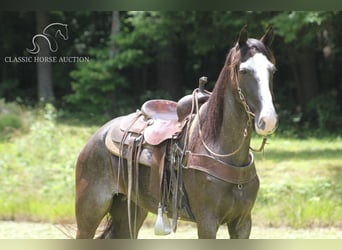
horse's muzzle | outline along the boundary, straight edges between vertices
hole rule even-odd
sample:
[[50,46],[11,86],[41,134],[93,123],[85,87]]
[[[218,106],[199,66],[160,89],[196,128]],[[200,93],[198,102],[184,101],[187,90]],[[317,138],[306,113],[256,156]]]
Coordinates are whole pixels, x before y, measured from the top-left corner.
[[261,113],[260,116],[257,117],[255,121],[255,129],[257,133],[258,134],[264,136],[274,133],[278,125],[278,117],[275,111],[269,111],[267,112]]

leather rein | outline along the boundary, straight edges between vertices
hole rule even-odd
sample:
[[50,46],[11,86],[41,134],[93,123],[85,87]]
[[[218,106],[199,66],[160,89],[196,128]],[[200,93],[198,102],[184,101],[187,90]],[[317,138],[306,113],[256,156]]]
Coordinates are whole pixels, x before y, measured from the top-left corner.
[[[210,94],[212,93],[210,92],[205,90],[201,90],[197,88],[193,91],[193,100],[192,98],[193,103],[193,107],[195,107],[199,122],[198,126],[198,130],[201,141],[206,150],[211,154],[216,157],[229,157],[234,155],[238,153],[241,149],[243,145],[248,134],[248,128],[252,125],[252,121],[255,117],[255,114],[251,111],[243,93],[240,87],[238,87],[238,89],[239,99],[240,99],[247,114],[248,118],[246,125],[243,130],[243,137],[241,142],[237,149],[232,152],[225,154],[220,154],[213,151],[204,140],[202,133],[202,131],[200,121],[200,116],[198,100],[197,93],[200,91],[205,91],[205,93]],[[258,149],[254,149],[250,146],[250,150],[254,152],[263,152],[265,146],[267,142],[267,136],[264,136],[261,145]]]

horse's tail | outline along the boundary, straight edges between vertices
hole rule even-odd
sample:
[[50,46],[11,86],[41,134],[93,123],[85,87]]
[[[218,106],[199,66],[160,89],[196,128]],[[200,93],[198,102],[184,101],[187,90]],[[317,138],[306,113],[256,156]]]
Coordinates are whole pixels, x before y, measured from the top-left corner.
[[27,51],[28,52],[32,54],[38,54],[40,50],[40,45],[39,47],[37,40],[36,42],[37,35],[33,37],[32,40],[33,48],[31,49],[26,48],[28,49],[26,49]]
[[110,235],[111,235],[113,230],[114,230],[114,224],[111,216],[109,215],[107,218],[106,224],[102,232],[101,233],[96,239],[102,239],[111,238]]
[[55,39],[51,35],[47,34],[48,35],[36,34],[32,39],[33,49],[26,49],[29,53],[34,54],[38,54],[40,50],[40,47],[37,40],[40,37],[46,40],[47,44],[48,42],[49,50],[52,52],[56,52],[58,49],[58,45]]

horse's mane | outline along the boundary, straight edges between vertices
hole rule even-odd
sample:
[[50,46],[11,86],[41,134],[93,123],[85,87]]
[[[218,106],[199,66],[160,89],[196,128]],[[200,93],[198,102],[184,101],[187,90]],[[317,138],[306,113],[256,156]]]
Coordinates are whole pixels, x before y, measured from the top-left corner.
[[274,65],[275,61],[275,58],[271,50],[263,44],[260,40],[254,39],[248,39],[246,45],[240,48],[238,43],[232,48],[230,50],[226,57],[225,63],[220,73],[212,93],[208,101],[206,116],[203,122],[202,128],[203,132],[203,136],[209,141],[209,139],[216,139],[222,124],[223,118],[223,106],[224,94],[226,93],[226,89],[229,88],[234,94],[235,98],[239,98],[237,90],[238,88],[239,66],[241,62],[246,60],[258,52],[264,54]]
[[239,64],[240,58],[239,51],[237,50],[237,46],[234,46],[229,52],[227,56],[223,67],[220,73],[212,93],[208,101],[207,110],[205,118],[202,126],[203,134],[205,139],[209,139],[216,138],[218,131],[221,126],[223,117],[223,107],[224,93],[226,92],[226,88],[231,87],[237,86],[237,65]]

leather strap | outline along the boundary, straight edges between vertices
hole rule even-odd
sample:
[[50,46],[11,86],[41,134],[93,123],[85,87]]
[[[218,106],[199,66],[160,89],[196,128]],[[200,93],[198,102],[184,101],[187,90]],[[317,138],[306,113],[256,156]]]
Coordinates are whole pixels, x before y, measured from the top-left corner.
[[208,155],[198,154],[193,153],[188,150],[185,157],[186,166],[185,168],[193,169],[201,171],[206,173],[218,179],[225,181],[229,183],[238,184],[245,184],[251,181],[257,176],[253,155],[254,154],[250,153],[250,162],[246,166],[238,167],[228,164],[212,157]]

